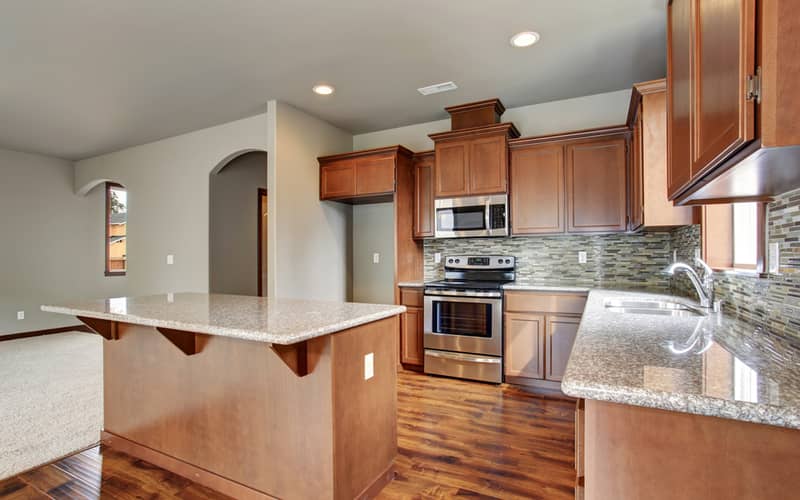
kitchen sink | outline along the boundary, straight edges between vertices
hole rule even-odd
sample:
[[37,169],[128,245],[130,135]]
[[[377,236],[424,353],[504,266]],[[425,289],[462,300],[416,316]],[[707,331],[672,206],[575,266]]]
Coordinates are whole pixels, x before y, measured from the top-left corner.
[[630,314],[660,315],[664,316],[689,317],[705,316],[704,312],[694,307],[682,303],[663,300],[634,300],[612,299],[606,299],[604,303],[605,309],[611,312]]

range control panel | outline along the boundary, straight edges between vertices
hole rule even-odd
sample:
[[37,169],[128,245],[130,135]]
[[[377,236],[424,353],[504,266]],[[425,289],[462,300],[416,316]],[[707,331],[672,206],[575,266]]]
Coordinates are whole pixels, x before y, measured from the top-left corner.
[[444,260],[446,269],[463,269],[486,270],[498,270],[513,269],[515,266],[515,257],[511,256],[503,256],[499,255],[487,256],[466,256],[461,255],[457,256],[447,256]]

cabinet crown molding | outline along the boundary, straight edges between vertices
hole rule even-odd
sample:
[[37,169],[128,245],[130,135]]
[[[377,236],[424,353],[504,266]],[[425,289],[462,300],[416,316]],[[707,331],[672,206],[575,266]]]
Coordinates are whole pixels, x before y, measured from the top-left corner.
[[462,139],[490,135],[506,134],[510,138],[516,138],[520,136],[520,132],[513,123],[508,122],[490,125],[467,128],[457,130],[435,133],[427,135],[435,142]]
[[517,149],[539,144],[580,140],[606,137],[618,135],[630,135],[630,130],[627,125],[614,125],[616,126],[603,127],[581,130],[538,136],[517,138],[508,141],[509,149]]
[[474,102],[451,106],[443,108],[450,114],[459,113],[478,110],[478,109],[491,108],[498,115],[502,115],[506,109],[499,98],[494,98],[490,99],[484,100]]
[[411,150],[401,145],[394,145],[385,147],[342,153],[331,155],[321,156],[317,158],[320,164],[327,163],[340,160],[380,154],[396,154],[411,157],[415,154]]

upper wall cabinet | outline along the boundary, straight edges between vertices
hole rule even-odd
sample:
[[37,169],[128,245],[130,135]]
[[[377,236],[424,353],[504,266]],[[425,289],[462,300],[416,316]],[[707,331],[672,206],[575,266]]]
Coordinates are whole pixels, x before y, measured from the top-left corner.
[[413,237],[416,239],[433,237],[435,233],[434,224],[434,198],[433,185],[434,173],[434,151],[415,154],[413,159],[414,167],[414,187],[413,228]]
[[517,139],[509,142],[511,153],[511,227],[513,235],[559,233],[618,232],[627,230],[627,150],[630,133],[627,127],[619,126],[538,137]]
[[667,172],[666,155],[667,151],[666,84],[664,79],[634,84],[628,116],[628,125],[632,131],[630,154],[629,185],[630,209],[630,229],[672,227],[692,224],[692,207],[675,207],[667,198]]
[[396,185],[398,160],[410,161],[412,153],[401,145],[383,148],[328,156],[318,158],[320,166],[320,199],[339,201],[355,204],[362,203],[389,202],[393,200]]
[[435,143],[434,193],[437,198],[473,195],[507,193],[508,159],[507,139],[519,137],[519,133],[513,124],[509,123],[494,124],[429,135]]
[[796,49],[800,36],[797,21],[800,17],[800,2],[791,0],[670,0],[668,7],[668,178],[667,183],[669,195],[677,204],[695,204],[766,198],[800,187],[800,125],[796,118],[800,112],[800,89],[796,83],[800,73],[800,62]]

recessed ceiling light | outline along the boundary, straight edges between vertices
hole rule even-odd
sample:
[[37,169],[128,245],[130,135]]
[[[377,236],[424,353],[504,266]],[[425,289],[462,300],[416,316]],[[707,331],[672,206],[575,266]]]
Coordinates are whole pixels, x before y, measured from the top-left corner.
[[312,89],[316,94],[321,95],[329,95],[333,94],[335,90],[332,85],[324,84],[316,84]]
[[528,47],[533,45],[539,41],[540,37],[539,33],[531,31],[525,31],[516,34],[511,37],[510,42],[512,46],[520,48]]

